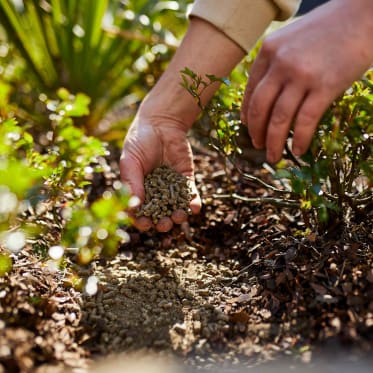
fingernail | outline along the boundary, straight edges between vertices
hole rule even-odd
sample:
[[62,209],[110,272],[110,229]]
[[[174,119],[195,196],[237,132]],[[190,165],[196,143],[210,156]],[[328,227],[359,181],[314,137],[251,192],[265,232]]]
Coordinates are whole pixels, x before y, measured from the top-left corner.
[[275,161],[275,157],[273,153],[274,152],[268,151],[267,150],[266,157],[268,162],[270,163],[274,163]]
[[252,143],[255,148],[259,148],[259,146],[257,142],[255,141],[257,140],[251,139]]

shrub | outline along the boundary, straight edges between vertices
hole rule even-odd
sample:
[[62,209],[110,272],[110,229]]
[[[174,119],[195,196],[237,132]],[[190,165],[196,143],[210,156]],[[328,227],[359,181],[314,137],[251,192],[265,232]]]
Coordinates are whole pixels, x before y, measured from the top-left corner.
[[[301,209],[307,228],[313,226],[322,233],[339,226],[346,226],[352,217],[362,220],[372,208],[372,196],[373,172],[372,168],[373,132],[373,71],[369,70],[361,80],[354,83],[342,96],[335,100],[326,112],[320,122],[309,150],[304,156],[296,159],[287,145],[283,160],[278,163],[275,176],[285,188],[280,189],[240,170],[242,176],[271,190],[276,195],[272,198],[250,199],[243,196],[232,195],[250,202],[271,202],[282,206],[297,207]],[[243,85],[247,82],[241,79],[237,88],[225,87],[206,107],[201,104],[200,96],[205,88],[217,80],[229,85],[228,80],[208,75],[202,77],[187,68],[182,71],[182,84],[192,95],[209,120],[213,135],[210,140],[213,147],[239,167],[234,155],[241,153],[236,141],[239,125],[239,109],[243,94]]]
[[90,205],[87,204],[87,189],[92,173],[101,171],[105,165],[103,156],[109,154],[105,144],[96,138],[85,135],[82,130],[74,126],[72,117],[79,117],[88,113],[89,98],[83,94],[72,95],[65,89],[60,89],[57,94],[58,100],[45,99],[44,103],[49,110],[50,126],[51,130],[46,134],[43,146],[38,150],[39,144],[35,144],[30,133],[25,130],[26,126],[20,126],[10,113],[0,123],[0,244],[3,248],[0,259],[0,276],[10,270],[10,252],[16,253],[29,243],[43,256],[47,257],[48,251],[53,269],[65,264],[65,249],[75,254],[76,261],[83,265],[102,255],[114,255],[120,243],[128,242],[129,238],[125,227],[131,223],[125,211],[129,202],[129,193],[118,180],[111,191],[106,191],[103,196]]

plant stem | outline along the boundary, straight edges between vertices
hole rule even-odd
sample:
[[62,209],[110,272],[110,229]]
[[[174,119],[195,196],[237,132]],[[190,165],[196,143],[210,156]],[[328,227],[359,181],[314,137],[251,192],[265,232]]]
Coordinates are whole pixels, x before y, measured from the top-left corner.
[[280,198],[262,197],[248,197],[242,196],[236,193],[232,193],[230,194],[213,194],[212,197],[222,199],[222,198],[226,199],[228,198],[237,199],[245,202],[264,203],[269,203],[280,207],[295,208],[299,208],[300,205],[298,201],[292,200],[285,200]]

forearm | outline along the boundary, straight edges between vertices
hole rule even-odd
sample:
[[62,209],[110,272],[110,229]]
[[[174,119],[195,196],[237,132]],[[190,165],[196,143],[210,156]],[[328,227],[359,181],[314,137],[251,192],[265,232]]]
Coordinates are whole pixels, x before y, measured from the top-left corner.
[[[180,46],[176,52],[166,71],[146,98],[143,103],[141,109],[143,115],[150,117],[155,122],[171,118],[176,119],[184,126],[186,130],[191,126],[197,117],[200,110],[197,104],[191,95],[180,85],[181,81],[181,76],[180,71],[187,67],[201,75],[208,74],[213,74],[220,77],[228,75],[237,63],[244,57],[245,53],[243,49],[230,38],[209,23],[198,18],[192,18],[190,22],[190,26]],[[210,99],[219,86],[219,83],[215,83],[205,90],[202,96],[202,101],[205,103]]]

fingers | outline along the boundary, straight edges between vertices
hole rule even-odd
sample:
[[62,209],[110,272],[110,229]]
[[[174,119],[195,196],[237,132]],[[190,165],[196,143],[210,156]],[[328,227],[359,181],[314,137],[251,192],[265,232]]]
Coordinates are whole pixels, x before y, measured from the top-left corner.
[[134,158],[123,153],[120,162],[120,168],[121,180],[128,185],[129,188],[132,195],[134,195],[140,198],[141,202],[143,202],[145,197],[144,186],[144,171],[140,163]]
[[241,115],[246,121],[253,144],[256,148],[267,148],[267,160],[273,164],[281,159],[283,151],[291,127],[294,123],[293,153],[299,157],[307,151],[319,121],[334,96],[317,88],[308,80],[293,80],[275,66],[268,69],[258,82],[258,75],[254,77],[254,81],[250,87],[250,80],[245,97]]
[[135,228],[142,232],[146,232],[153,228],[157,231],[163,233],[170,231],[173,228],[174,224],[180,225],[188,220],[188,216],[187,212],[181,209],[178,209],[172,213],[171,218],[167,217],[161,218],[155,226],[150,218],[144,216],[134,219],[133,226],[134,224]]
[[168,217],[163,217],[165,218],[161,218],[155,227],[158,232],[162,232],[164,233],[170,231],[173,227],[173,221]]
[[174,211],[171,216],[172,221],[176,224],[181,224],[187,221],[188,219],[188,215],[186,211],[181,209],[177,209],[179,210]]
[[[306,94],[305,87],[291,83],[286,84],[281,92],[277,94],[275,89],[269,86],[264,88],[265,80],[262,86],[258,85],[257,92],[254,92],[250,105],[257,105],[258,109],[255,109],[254,116],[250,110],[248,115],[249,131],[253,140],[253,144],[259,147],[265,146],[267,150],[267,160],[272,163],[278,162],[281,159],[284,148],[291,127],[294,123],[293,152],[296,156],[300,156],[305,153],[310,145],[314,133],[323,114],[328,107],[332,99],[315,89]],[[269,118],[266,118],[265,112],[269,112]],[[266,99],[263,97],[267,95]]]
[[302,88],[295,85],[287,85],[284,89],[280,96],[276,99],[268,125],[266,137],[267,160],[272,163],[277,162],[281,159],[283,150],[292,124],[294,123],[294,132],[292,148],[294,155],[299,156],[303,155],[309,147],[319,122],[323,114],[327,109],[333,98],[326,95],[315,89],[305,94]]
[[154,227],[154,226],[151,219],[147,217],[143,216],[135,219],[134,219],[133,223],[134,227],[140,231],[140,232],[144,232],[148,231],[152,228]]
[[315,131],[322,116],[327,109],[330,103],[333,99],[333,96],[330,97],[315,90],[309,93],[305,98],[299,110],[295,123],[292,150],[296,156],[300,156],[306,152],[312,140]]
[[188,220],[188,216],[187,212],[181,209],[178,209],[172,213],[171,218],[167,217],[161,218],[158,223],[154,226],[151,219],[147,217],[143,216],[135,219],[133,223],[136,229],[142,232],[146,232],[153,228],[157,231],[163,233],[170,231],[173,228],[174,224],[180,225]]
[[277,80],[274,80],[271,74],[267,74],[257,86],[250,99],[247,115],[247,122],[248,128],[253,144],[257,148],[263,148],[266,143],[267,124],[273,107],[282,89],[282,87]]
[[277,98],[271,113],[265,138],[267,153],[267,160],[272,163],[278,162],[281,158],[282,154],[293,120],[304,97],[303,90],[295,84],[288,84],[283,90]]
[[193,197],[190,203],[190,207],[192,214],[196,215],[197,214],[200,212],[202,206],[202,202],[195,183],[194,180],[191,180],[190,183],[191,192],[193,196]]
[[245,90],[244,96],[241,109],[241,119],[242,123],[247,124],[248,120],[247,116],[252,93],[254,92],[257,86],[262,79],[265,75],[269,66],[268,59],[264,57],[262,51],[260,51],[257,58],[251,67],[249,80]]
[[[169,231],[173,228],[174,224],[179,225],[184,223],[188,221],[188,214],[185,210],[181,209],[177,209],[172,213],[171,218],[167,217],[161,218],[158,223],[154,226],[150,218],[143,217],[136,219],[134,224],[137,229],[143,232],[147,231],[154,227],[156,231],[165,233]],[[195,197],[191,200],[190,204],[190,208],[193,214],[199,214],[201,207],[201,199],[198,193],[194,182],[191,182],[192,193]]]
[[[167,232],[171,230],[175,224],[180,225],[188,220],[188,213],[182,209],[178,209],[172,212],[171,218],[167,217],[161,218],[155,226],[152,221],[149,217],[142,216],[138,218],[134,219],[133,224],[139,231],[144,232],[148,231],[153,228],[159,232]],[[191,192],[194,196],[190,203],[190,208],[193,214],[198,214],[201,208],[201,199],[199,195],[196,187],[194,181],[191,181],[190,185],[191,187]]]

